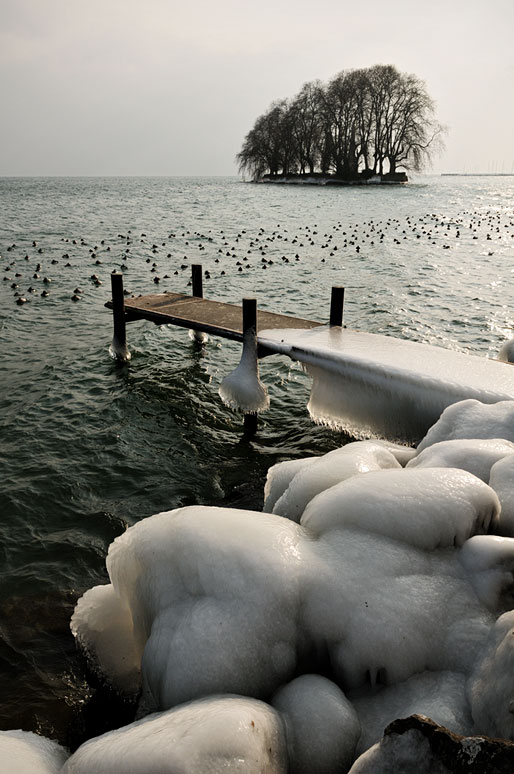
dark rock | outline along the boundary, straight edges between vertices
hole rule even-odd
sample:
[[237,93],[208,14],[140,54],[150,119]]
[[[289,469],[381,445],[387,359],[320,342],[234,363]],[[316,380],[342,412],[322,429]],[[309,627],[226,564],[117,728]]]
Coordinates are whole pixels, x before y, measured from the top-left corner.
[[351,774],[368,774],[389,771],[413,772],[411,774],[443,774],[450,772],[457,774],[512,774],[514,770],[514,742],[485,736],[461,736],[438,724],[427,717],[415,714],[407,718],[395,720],[386,727],[383,738],[380,743],[358,758],[351,770]]

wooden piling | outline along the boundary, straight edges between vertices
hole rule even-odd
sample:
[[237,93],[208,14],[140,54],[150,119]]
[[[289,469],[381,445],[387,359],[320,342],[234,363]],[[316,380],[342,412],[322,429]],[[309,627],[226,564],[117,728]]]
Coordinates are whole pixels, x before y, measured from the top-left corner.
[[243,337],[244,339],[246,332],[251,333],[251,329],[253,328],[253,335],[256,336],[257,330],[257,302],[255,298],[243,298],[242,303],[242,317]]
[[195,297],[203,298],[203,292],[202,269],[202,265],[194,264],[192,266],[192,295]]
[[329,326],[343,326],[344,294],[345,288],[342,286],[333,286],[331,290],[331,298],[330,311]]
[[[247,336],[252,336],[255,341],[255,350],[257,353],[257,300],[254,298],[243,298],[242,303],[242,316],[243,342]],[[244,415],[243,427],[246,433],[253,434],[257,431],[258,422],[257,413],[248,413]]]
[[125,303],[124,305],[123,274],[115,271],[111,276],[112,305],[113,313],[113,323],[114,333],[110,351],[112,356],[121,360],[130,360],[130,354],[127,347],[126,336]]

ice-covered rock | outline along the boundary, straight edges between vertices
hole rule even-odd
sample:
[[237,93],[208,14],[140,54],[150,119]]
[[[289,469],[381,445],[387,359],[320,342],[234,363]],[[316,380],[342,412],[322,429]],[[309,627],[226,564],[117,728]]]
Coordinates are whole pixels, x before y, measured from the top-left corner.
[[514,363],[514,339],[510,339],[505,342],[500,349],[498,356],[498,361],[506,363]]
[[493,465],[490,472],[489,485],[494,489],[498,496],[501,506],[500,522],[496,530],[497,533],[504,536],[514,537],[514,455],[510,455],[500,460]]
[[198,774],[202,772],[217,774],[227,771],[251,774],[287,774],[287,757],[284,728],[279,713],[259,700],[224,696],[199,700],[166,712],[150,715],[123,728],[109,732],[82,745],[69,759],[62,770],[62,774],[111,774],[116,771],[125,774]]
[[484,403],[474,399],[467,399],[448,406],[442,413],[439,419],[429,430],[418,446],[418,453],[438,442],[457,439],[502,439],[514,442],[514,400],[505,400],[494,403]]
[[491,535],[477,535],[466,542],[459,554],[459,559],[468,572],[469,580],[482,604],[492,611],[498,613],[510,609],[514,606],[513,587],[514,565],[514,539]]
[[274,505],[273,512],[294,521],[299,522],[305,507],[317,494],[343,480],[360,473],[365,473],[386,468],[401,468],[400,464],[392,453],[385,447],[372,441],[363,441],[349,444],[326,454],[299,469],[292,478],[287,488]]
[[381,439],[374,439],[374,442],[382,446],[392,453],[400,464],[401,466],[405,466],[417,453],[415,448],[403,444]]
[[466,470],[487,483],[489,482],[491,467],[497,462],[507,456],[514,454],[514,443],[498,438],[487,438],[485,439],[459,439],[437,442],[427,447],[411,459],[407,464],[407,468],[434,467],[441,467],[458,468]]
[[[302,529],[293,522],[270,515],[242,510],[195,506],[156,515],[135,525],[114,541],[109,550],[107,565],[114,594],[123,610],[130,610],[135,648],[144,647],[142,660],[143,678],[143,700],[149,710],[166,708],[197,697],[226,692],[261,697],[269,694],[293,675],[297,656],[300,556],[299,541]],[[93,652],[98,652],[96,626],[90,626],[88,616],[74,616],[72,624],[76,636]],[[112,593],[104,592],[111,608]],[[105,616],[101,610],[94,620],[102,620]],[[104,661],[100,663],[103,672],[109,670]]]
[[422,715],[416,714],[409,717],[395,720],[385,729],[383,739],[358,758],[348,774],[414,774],[449,774],[453,772],[467,772],[475,774],[510,774],[514,769],[514,744],[508,741],[480,736],[467,736],[453,733],[447,728]]
[[[141,712],[163,710],[217,694],[235,694],[273,702],[284,718],[291,771],[332,771],[333,761],[349,761],[359,726],[347,696],[357,708],[363,727],[359,750],[374,742],[393,713],[426,712],[454,730],[470,733],[470,703],[477,732],[482,720],[490,729],[495,692],[508,707],[513,685],[500,685],[501,670],[512,669],[508,636],[489,640],[496,616],[513,604],[514,540],[485,534],[497,525],[500,503],[493,489],[464,467],[483,473],[504,452],[509,455],[492,465],[491,472],[511,459],[510,444],[476,441],[476,427],[473,441],[429,447],[418,455],[419,464],[407,464],[412,454],[384,443],[356,442],[321,457],[276,465],[267,480],[267,502],[274,503],[274,514],[198,506],[158,514],[135,525],[111,544],[107,561],[111,584],[90,590],[79,602],[71,624],[76,638],[118,687],[137,686],[139,664],[142,678]],[[462,467],[425,467],[424,460],[459,463]],[[513,734],[502,708],[497,729]]]
[[357,747],[357,754],[361,754],[381,739],[386,726],[398,718],[402,718],[415,714],[422,714],[455,733],[464,734],[472,734],[473,724],[466,695],[466,677],[463,673],[443,671],[435,672],[430,671],[415,675],[403,682],[388,686],[383,686],[377,691],[353,698],[352,701],[360,720],[362,732]]
[[500,616],[491,632],[483,654],[469,682],[469,694],[472,714],[475,725],[476,732],[507,739],[514,739],[514,609]]
[[[296,474],[316,461],[322,459],[322,457],[309,456],[304,458],[277,463],[268,470],[264,493],[263,512],[272,512],[276,503],[287,489]],[[385,449],[394,456],[401,466],[405,466],[416,454],[416,450],[407,446],[377,439],[372,443]],[[345,448],[350,447],[352,451],[356,449],[363,449],[363,442],[349,443]],[[341,448],[333,451],[341,452]]]
[[135,635],[130,607],[116,593],[111,584],[91,588],[79,599],[71,620],[71,629],[95,669],[100,664],[103,675],[119,692],[129,697],[137,695],[141,685],[141,661],[145,639]]
[[410,469],[408,465],[406,469],[374,471],[366,474],[366,480],[353,476],[327,489],[310,501],[301,517],[301,524],[315,534],[337,529],[360,529],[367,533],[378,534],[429,551],[441,546],[462,545],[470,536],[487,531],[496,523],[500,509],[498,498],[491,488],[466,471],[449,468]]
[[290,460],[278,463],[269,468],[267,474],[264,491],[264,500],[263,511],[271,514],[277,501],[282,496],[296,474],[301,470],[320,458],[319,457],[311,456],[295,460]]
[[279,690],[272,699],[272,705],[281,712],[285,724],[289,759],[289,771],[293,774],[330,774],[348,769],[354,758],[355,747],[360,733],[360,724],[354,708],[337,685],[322,676],[312,674],[300,676]]
[[59,774],[64,763],[68,756],[68,752],[56,742],[34,733],[18,730],[0,731],[0,773],[5,774]]

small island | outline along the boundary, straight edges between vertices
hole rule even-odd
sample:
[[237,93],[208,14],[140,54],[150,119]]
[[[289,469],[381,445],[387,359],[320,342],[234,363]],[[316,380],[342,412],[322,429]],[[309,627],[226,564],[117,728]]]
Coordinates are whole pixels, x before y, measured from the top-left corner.
[[435,118],[435,104],[428,94],[425,83],[415,75],[400,73],[393,65],[376,65],[372,67],[342,71],[326,84],[316,81],[306,83],[295,97],[276,101],[256,120],[236,158],[243,178],[255,182],[330,185],[407,183],[407,170],[421,171],[430,161],[433,154],[441,148],[445,129]]

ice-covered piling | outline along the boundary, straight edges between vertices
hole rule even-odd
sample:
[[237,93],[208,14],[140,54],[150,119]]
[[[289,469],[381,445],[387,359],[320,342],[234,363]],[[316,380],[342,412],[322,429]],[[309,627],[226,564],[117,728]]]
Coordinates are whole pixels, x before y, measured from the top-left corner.
[[242,411],[247,415],[251,415],[269,408],[269,397],[266,388],[260,380],[259,375],[257,344],[257,307],[256,300],[245,298],[242,305],[243,323],[243,351],[239,365],[228,376],[223,379],[219,389],[219,393],[224,403],[231,408]]

